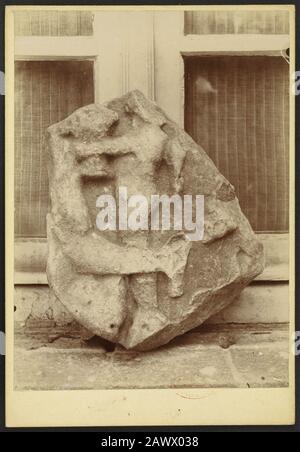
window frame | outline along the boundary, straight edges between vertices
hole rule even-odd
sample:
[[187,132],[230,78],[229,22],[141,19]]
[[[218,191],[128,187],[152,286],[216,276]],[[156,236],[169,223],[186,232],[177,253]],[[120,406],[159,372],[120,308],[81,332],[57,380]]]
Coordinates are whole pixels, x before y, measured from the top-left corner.
[[[172,119],[184,127],[185,86],[184,61],[185,56],[229,55],[252,56],[258,55],[283,57],[285,50],[290,47],[290,35],[242,34],[218,35],[214,34],[192,35],[184,35],[184,11],[174,11],[167,16],[160,12],[156,13],[156,41],[159,47],[156,51],[160,74],[157,78],[156,100],[161,107],[171,114]],[[261,233],[257,232],[257,236],[264,245],[266,266],[264,272],[256,278],[256,281],[289,281],[290,255],[290,233]],[[290,119],[290,149],[293,141],[291,118]],[[166,80],[173,80],[172,88],[168,89]],[[294,69],[293,64],[290,64],[290,80]],[[291,49],[291,60],[294,61],[294,49]],[[290,14],[290,30],[292,29],[291,12]],[[290,175],[292,166],[292,159],[290,159]],[[293,97],[291,92],[290,97],[292,106]],[[290,187],[293,182],[290,177]],[[291,213],[291,199],[289,207]],[[171,47],[168,43],[172,43]]]
[[[114,12],[94,12],[94,32],[92,36],[61,37],[44,37],[38,36],[14,38],[16,60],[55,60],[94,59],[94,78],[95,102],[102,103],[114,97],[124,94],[131,89],[140,89],[151,99],[155,100],[169,115],[174,120],[183,127],[184,121],[184,56],[197,55],[261,55],[282,57],[282,52],[289,47],[290,35],[245,35],[216,35],[184,35],[184,11],[166,11],[119,13],[127,16],[122,19],[118,18],[118,34],[115,33],[116,18]],[[15,261],[14,284],[48,284],[46,274],[47,246],[47,238],[15,237],[14,257]],[[267,265],[264,271],[256,280],[260,281],[289,281],[289,234],[282,233],[258,234],[264,245]],[[134,24],[136,20],[135,14],[139,14],[139,22],[144,39],[134,40]],[[121,58],[111,58],[112,54],[121,56]],[[290,132],[290,145],[291,147],[293,138]],[[290,73],[294,69],[290,64]],[[101,86],[106,87],[102,92]]]

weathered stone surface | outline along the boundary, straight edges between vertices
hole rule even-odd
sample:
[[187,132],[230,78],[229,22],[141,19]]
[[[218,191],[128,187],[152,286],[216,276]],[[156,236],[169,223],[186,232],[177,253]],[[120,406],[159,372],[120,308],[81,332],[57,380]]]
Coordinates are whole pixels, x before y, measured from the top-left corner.
[[[49,249],[47,272],[49,283],[55,294],[77,320],[94,334],[129,348],[145,350],[159,346],[200,324],[232,302],[249,282],[263,270],[263,250],[248,222],[241,211],[233,187],[219,172],[204,151],[181,129],[168,118],[161,109],[136,90],[103,106],[89,105],[76,111],[66,119],[48,128],[49,168],[51,211],[47,218]],[[183,231],[99,231],[96,227],[96,198],[103,193],[115,195],[120,187],[126,187],[129,195],[142,194],[148,199],[154,194],[205,195],[205,223],[203,240],[194,242],[188,241]]]

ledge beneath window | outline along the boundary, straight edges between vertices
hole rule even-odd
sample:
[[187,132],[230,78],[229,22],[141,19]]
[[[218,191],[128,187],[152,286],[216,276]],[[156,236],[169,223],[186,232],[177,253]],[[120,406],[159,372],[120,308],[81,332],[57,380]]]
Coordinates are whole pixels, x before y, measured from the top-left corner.
[[[14,280],[15,284],[47,284],[46,270],[47,254],[47,238],[23,238],[21,239],[16,239],[15,246],[15,275]],[[259,239],[262,241],[265,251],[266,264],[264,272],[255,279],[258,281],[289,281],[289,234],[258,234]]]

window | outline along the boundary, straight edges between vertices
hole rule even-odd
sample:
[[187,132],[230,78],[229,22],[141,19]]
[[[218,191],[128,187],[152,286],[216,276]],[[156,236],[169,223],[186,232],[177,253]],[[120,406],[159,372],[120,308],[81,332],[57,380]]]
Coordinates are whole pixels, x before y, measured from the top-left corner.
[[234,11],[189,11],[185,12],[184,23],[184,30],[186,35],[191,34],[289,34],[289,12],[277,10],[271,11],[248,11],[236,10]]
[[[44,133],[48,126],[60,121],[78,108],[94,102],[93,61],[85,60],[81,61],[16,61],[15,66],[15,174],[19,176],[15,178],[15,235],[21,237],[46,237],[46,217],[49,201],[47,167],[47,158],[44,143]],[[38,185],[39,190],[32,189]]]
[[266,269],[257,279],[263,281],[289,281],[289,163],[290,135],[289,104],[291,67],[285,54],[290,45],[289,29],[290,13],[281,7],[252,13],[234,10],[234,7],[220,7],[220,10],[175,11],[171,14],[157,13],[155,19],[155,68],[156,100],[172,119],[181,124],[204,149],[208,153],[219,169],[235,186],[241,206],[264,245],[266,257]]
[[15,35],[18,36],[89,36],[93,34],[93,16],[91,12],[81,11],[67,11],[69,12],[48,10],[49,11],[41,11],[15,12]]
[[[16,92],[15,151],[16,179],[15,183],[16,283],[46,283],[45,268],[47,250],[45,226],[45,215],[48,209],[48,188],[45,155],[43,148],[43,132],[48,125],[61,119],[79,107],[95,101],[101,103],[133,89],[139,89],[160,105],[173,120],[182,125],[207,152],[220,170],[234,185],[243,210],[265,244],[267,267],[260,279],[286,281],[288,277],[288,232],[289,104],[289,65],[282,55],[290,45],[289,28],[289,13],[278,6],[273,11],[253,12],[234,11],[234,7],[211,11],[158,10],[154,11],[70,11],[30,11],[21,18],[15,12],[15,49],[16,67],[15,82]],[[35,199],[30,188],[39,183],[42,189]]]
[[198,56],[185,58],[185,129],[207,152],[223,175],[235,186],[241,207],[256,232],[287,232],[289,228],[289,110],[289,67],[286,61],[280,57],[256,56]]

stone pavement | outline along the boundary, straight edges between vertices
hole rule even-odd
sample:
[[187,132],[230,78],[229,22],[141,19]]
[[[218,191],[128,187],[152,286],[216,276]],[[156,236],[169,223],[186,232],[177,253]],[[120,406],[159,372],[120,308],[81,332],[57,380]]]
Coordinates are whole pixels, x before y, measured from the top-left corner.
[[20,390],[112,389],[148,388],[227,387],[235,388],[284,387],[288,386],[289,331],[287,324],[238,325],[234,324],[220,325],[204,325],[172,341],[167,345],[150,352],[127,351],[121,347],[97,338],[83,341],[76,330],[54,330],[50,324],[31,325],[25,330],[17,329],[15,339],[15,389]]

